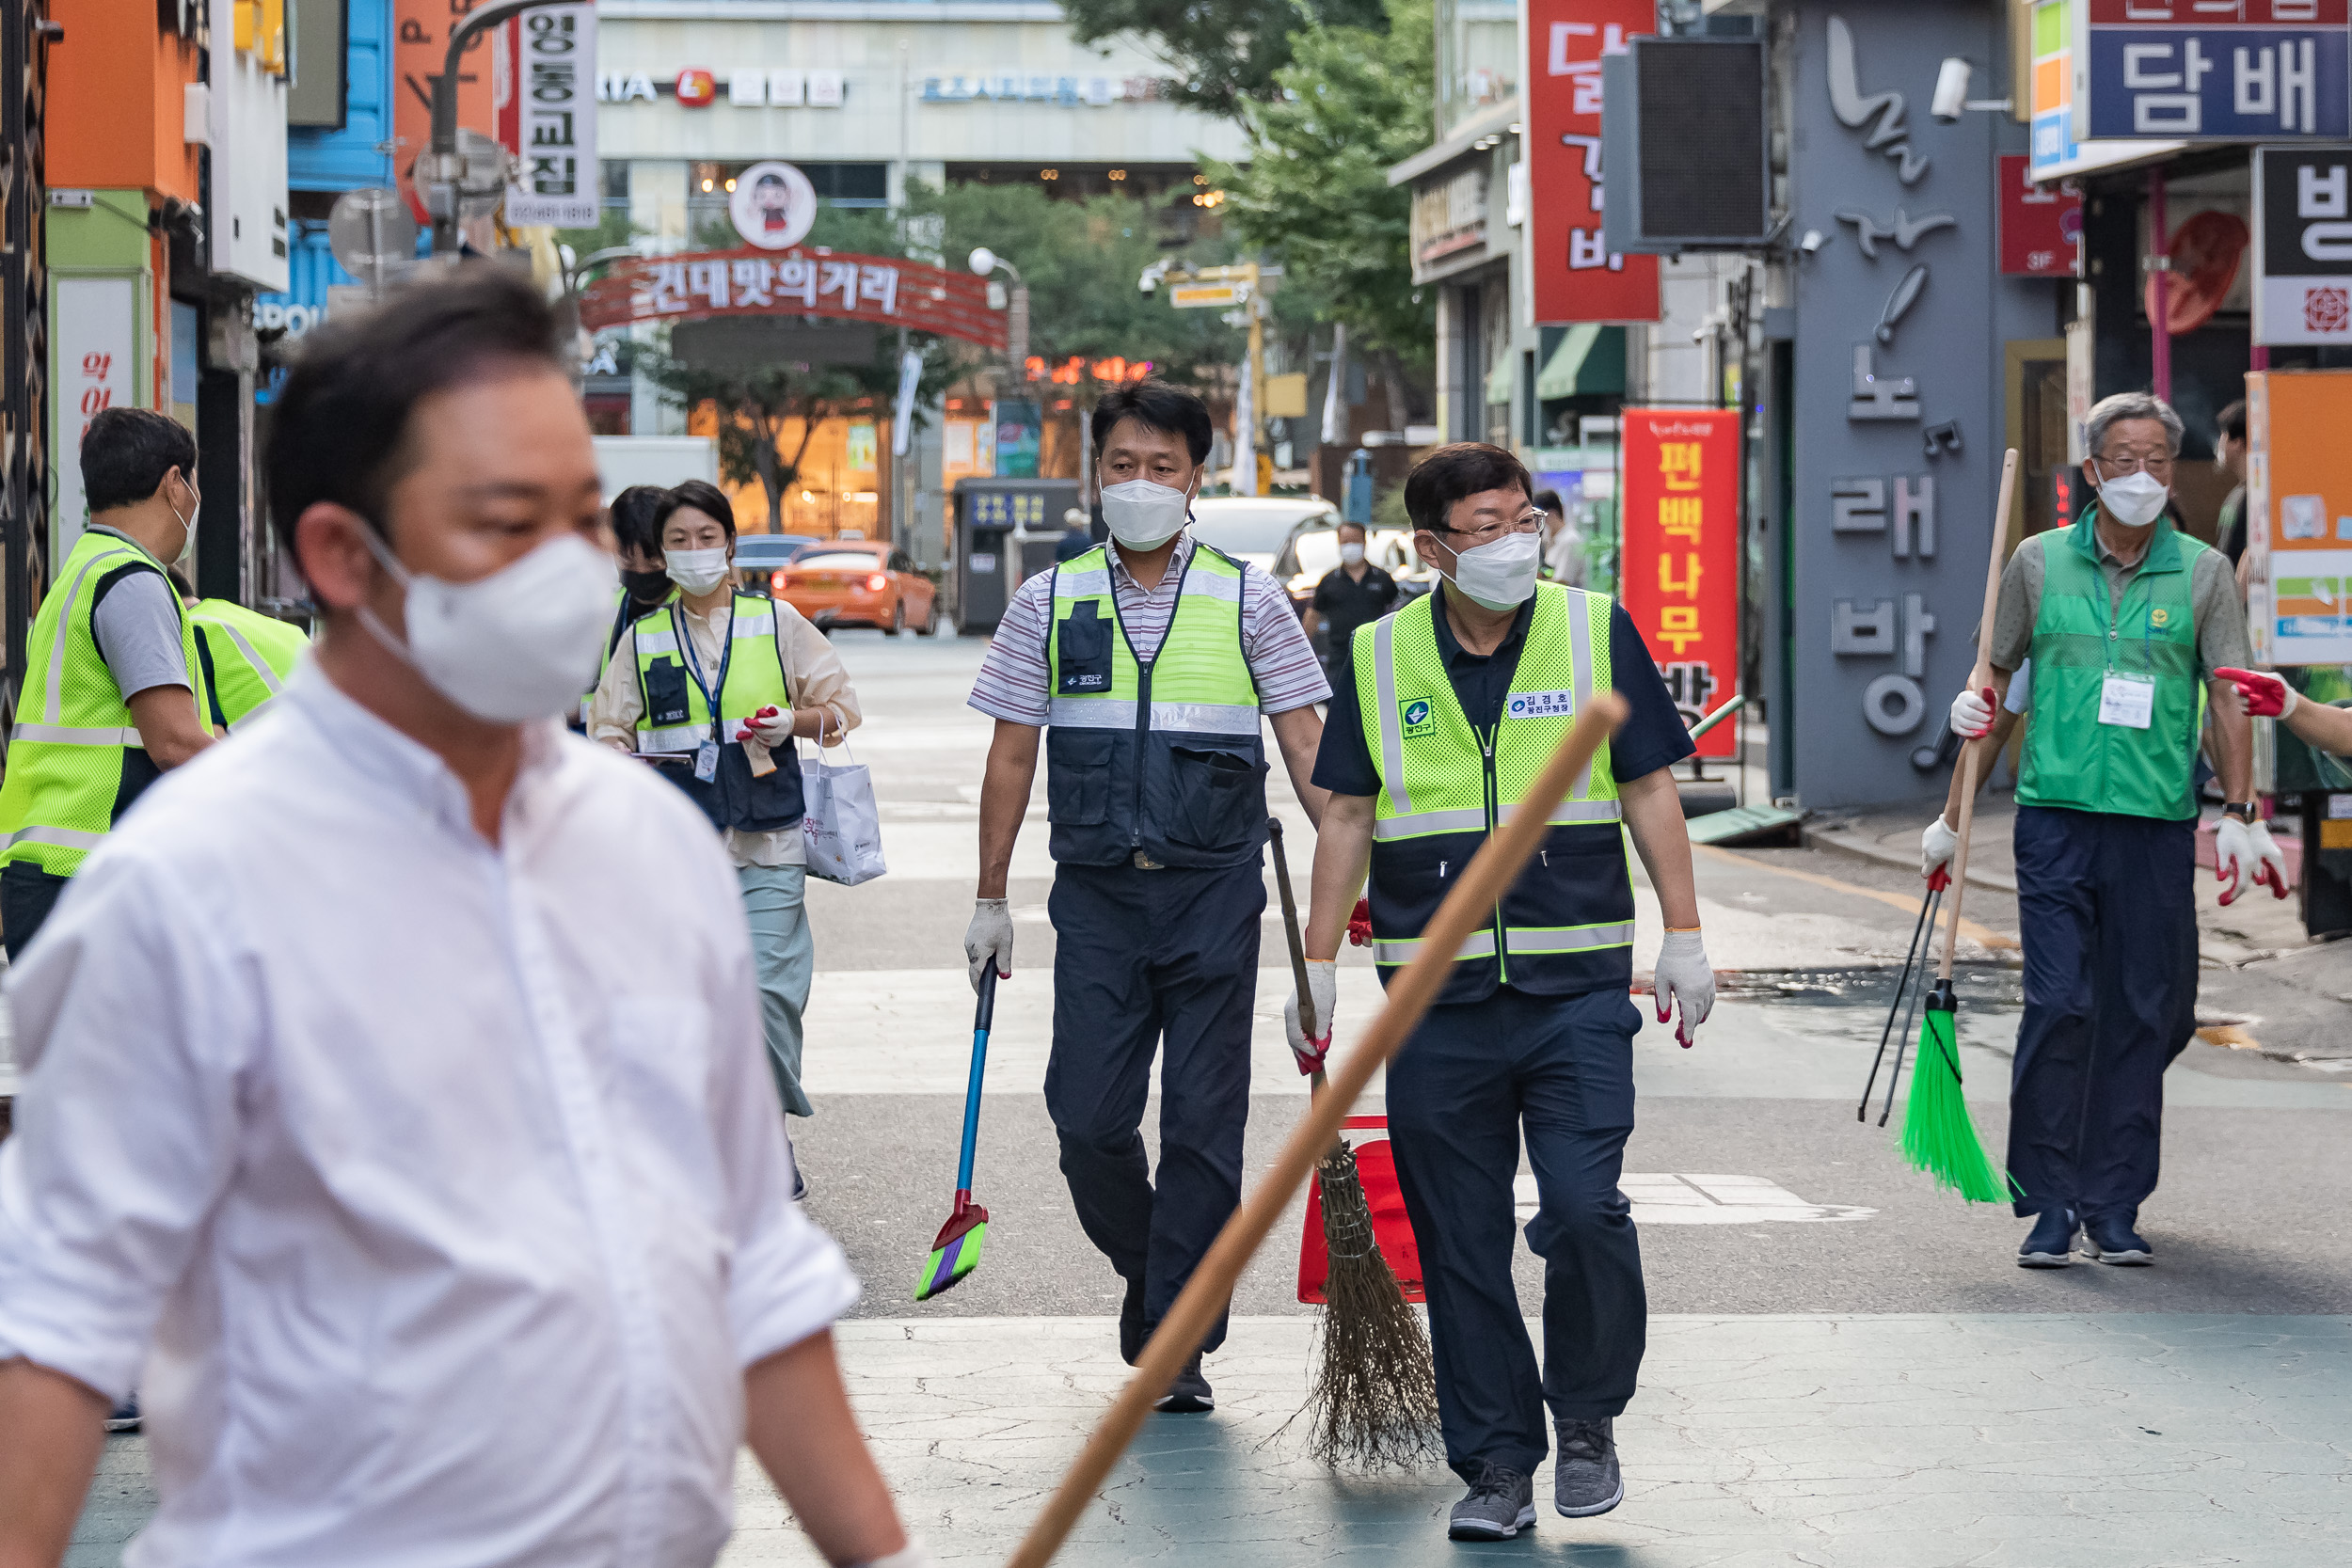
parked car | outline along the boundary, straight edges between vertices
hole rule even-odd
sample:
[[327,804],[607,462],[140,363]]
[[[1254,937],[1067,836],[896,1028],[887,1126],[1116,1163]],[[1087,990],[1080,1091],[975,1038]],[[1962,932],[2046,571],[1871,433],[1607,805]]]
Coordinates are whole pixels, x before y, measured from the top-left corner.
[[1194,501],[1192,531],[1196,539],[1270,573],[1294,531],[1302,524],[1324,520],[1336,526],[1339,511],[1327,500],[1312,496],[1301,498],[1244,497],[1206,498]]
[[747,581],[756,581],[761,577],[786,565],[812,549],[829,542],[819,537],[791,534],[740,533],[736,540],[736,566]]
[[936,586],[916,569],[907,554],[877,542],[829,540],[770,574],[772,595],[788,603],[822,630],[847,626],[875,626],[894,637],[911,626],[922,636],[935,635],[941,623]]

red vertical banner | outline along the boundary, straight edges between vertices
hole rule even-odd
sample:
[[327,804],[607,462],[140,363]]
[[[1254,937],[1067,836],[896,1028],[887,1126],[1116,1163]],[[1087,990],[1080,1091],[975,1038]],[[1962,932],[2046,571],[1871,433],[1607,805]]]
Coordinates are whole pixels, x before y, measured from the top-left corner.
[[1537,323],[1655,322],[1661,317],[1658,261],[1653,255],[1610,255],[1602,236],[1604,182],[1600,143],[1602,120],[1601,55],[1623,51],[1625,40],[1655,31],[1655,0],[1529,0],[1526,35],[1530,55],[1524,76],[1529,214],[1533,257],[1534,311]]
[[[1740,412],[1735,409],[1697,411],[1627,407],[1622,412],[1620,599],[1647,645],[1685,721],[1693,724],[1736,695],[1740,670],[1738,560],[1740,476]],[[1728,721],[1696,742],[1701,756],[1728,757],[1735,753],[1735,725]]]

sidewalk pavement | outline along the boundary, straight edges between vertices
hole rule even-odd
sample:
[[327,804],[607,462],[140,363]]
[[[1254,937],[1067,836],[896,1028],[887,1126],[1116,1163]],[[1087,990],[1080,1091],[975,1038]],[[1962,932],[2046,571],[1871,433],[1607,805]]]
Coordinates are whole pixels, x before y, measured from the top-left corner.
[[[2201,836],[2196,902],[2201,971],[2198,1014],[2201,1035],[2208,1043],[2261,1052],[2279,1060],[2352,1066],[2352,942],[2312,942],[2304,932],[2297,898],[2279,898],[2258,887],[2225,908],[2218,904],[2212,866],[2210,811]],[[1806,842],[1916,873],[1920,861],[1919,837],[1932,805],[1826,815],[1806,826]],[[2012,842],[2015,804],[2010,794],[1987,792],[1977,804],[1968,871],[1969,885],[2014,895],[2016,886]]]

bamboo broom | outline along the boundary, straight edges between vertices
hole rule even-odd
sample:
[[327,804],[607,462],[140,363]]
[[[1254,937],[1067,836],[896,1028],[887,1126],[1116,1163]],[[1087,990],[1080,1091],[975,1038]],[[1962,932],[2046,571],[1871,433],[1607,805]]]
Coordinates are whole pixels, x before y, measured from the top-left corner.
[[1608,691],[1591,700],[1507,823],[1479,850],[1423,933],[1420,953],[1391,983],[1382,1010],[1284,1144],[1271,1171],[1231,1217],[1149,1341],[1133,1375],[1104,1417],[1012,1557],[1009,1568],[1046,1568],[1153,1405],[1201,1342],[1230,1297],[1239,1275],[1330,1144],[1375,1071],[1391,1058],[1415,1028],[1447,977],[1461,943],[1486,920],[1548,832],[1549,814],[1628,712],[1624,700]]

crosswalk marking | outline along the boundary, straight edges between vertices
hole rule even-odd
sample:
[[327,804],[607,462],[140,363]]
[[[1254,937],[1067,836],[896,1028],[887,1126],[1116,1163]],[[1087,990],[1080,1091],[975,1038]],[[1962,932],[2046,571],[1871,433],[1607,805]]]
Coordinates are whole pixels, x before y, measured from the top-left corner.
[[[1875,1209],[1807,1202],[1769,1180],[1760,1177],[1709,1174],[1625,1173],[1619,1186],[1632,1204],[1632,1217],[1637,1225],[1736,1225],[1770,1222],[1814,1223],[1864,1220],[1875,1215]],[[1517,1213],[1521,1220],[1532,1219],[1540,1207],[1536,1180],[1533,1174],[1520,1174],[1514,1184]]]

